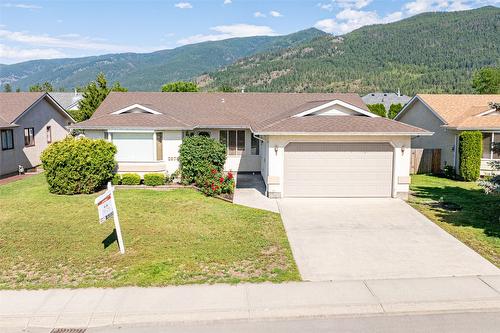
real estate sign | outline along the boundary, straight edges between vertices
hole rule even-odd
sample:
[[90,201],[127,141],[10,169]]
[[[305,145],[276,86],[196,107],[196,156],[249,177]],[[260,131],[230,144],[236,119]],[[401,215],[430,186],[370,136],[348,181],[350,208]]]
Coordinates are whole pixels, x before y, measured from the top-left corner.
[[119,224],[118,214],[115,203],[114,196],[114,187],[108,182],[107,188],[106,192],[95,199],[95,203],[98,208],[99,221],[101,224],[105,222],[112,217],[114,218],[115,230],[120,251],[120,253],[125,254],[125,249],[122,237],[120,223]]

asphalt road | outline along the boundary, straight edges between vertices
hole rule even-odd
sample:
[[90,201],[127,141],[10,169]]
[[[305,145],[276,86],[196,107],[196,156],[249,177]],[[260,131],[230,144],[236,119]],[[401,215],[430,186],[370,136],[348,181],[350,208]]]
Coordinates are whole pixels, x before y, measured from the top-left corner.
[[[478,333],[499,332],[500,322],[500,312],[470,312],[466,313],[425,314],[413,315],[383,315],[364,317],[341,317],[286,320],[252,321],[226,322],[218,322],[199,324],[152,325],[147,326],[102,328],[87,329],[85,333],[155,333],[159,332],[172,333],[193,333],[197,332],[212,333],[244,333],[251,332],[294,333],[313,332],[317,333],[328,332],[368,332],[372,333],[381,332],[387,333],[396,332],[427,332],[452,333],[471,332]],[[5,333],[18,332],[41,333],[48,333],[52,330],[44,330],[31,329],[24,331],[4,331]]]

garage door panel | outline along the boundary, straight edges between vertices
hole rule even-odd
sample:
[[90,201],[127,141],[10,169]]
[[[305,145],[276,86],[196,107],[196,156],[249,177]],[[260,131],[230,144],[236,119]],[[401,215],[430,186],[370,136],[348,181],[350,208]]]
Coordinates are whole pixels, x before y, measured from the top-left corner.
[[285,153],[284,196],[311,197],[384,197],[391,196],[393,147],[387,143],[292,143],[286,146]]

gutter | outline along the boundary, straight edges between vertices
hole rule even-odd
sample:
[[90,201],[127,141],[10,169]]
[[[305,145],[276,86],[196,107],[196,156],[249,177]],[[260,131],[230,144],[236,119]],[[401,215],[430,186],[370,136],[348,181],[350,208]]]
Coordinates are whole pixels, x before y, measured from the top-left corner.
[[435,132],[257,132],[254,134],[261,135],[295,135],[314,136],[318,135],[335,136],[347,136],[351,135],[358,136],[432,136]]

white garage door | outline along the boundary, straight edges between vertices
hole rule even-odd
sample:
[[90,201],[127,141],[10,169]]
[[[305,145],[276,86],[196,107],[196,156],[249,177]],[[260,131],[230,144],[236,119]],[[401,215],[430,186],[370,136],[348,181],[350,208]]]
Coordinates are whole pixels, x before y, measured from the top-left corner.
[[311,142],[309,143],[290,143],[285,148],[284,175],[284,196],[289,197],[391,197],[392,181],[393,147],[388,143],[331,143]]

